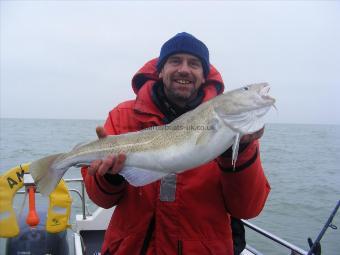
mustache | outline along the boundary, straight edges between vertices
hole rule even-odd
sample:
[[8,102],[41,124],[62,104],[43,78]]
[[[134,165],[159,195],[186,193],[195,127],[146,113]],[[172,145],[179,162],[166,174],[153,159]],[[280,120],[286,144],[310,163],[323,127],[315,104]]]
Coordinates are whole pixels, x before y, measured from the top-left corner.
[[188,80],[192,82],[194,82],[197,80],[189,74],[177,74],[173,76],[172,79],[174,80],[179,79],[183,79]]

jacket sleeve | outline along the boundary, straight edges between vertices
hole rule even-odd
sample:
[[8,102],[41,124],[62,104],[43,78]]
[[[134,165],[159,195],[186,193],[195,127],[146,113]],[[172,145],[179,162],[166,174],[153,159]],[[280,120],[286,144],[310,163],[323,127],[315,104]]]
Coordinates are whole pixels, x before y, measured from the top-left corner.
[[225,202],[226,208],[231,215],[237,218],[249,219],[258,215],[262,211],[270,190],[270,186],[264,174],[260,158],[259,143],[257,140],[247,145],[239,154],[235,168],[232,166],[230,153],[225,153],[216,159],[221,171],[221,177],[222,189]]
[[[87,167],[82,167],[81,172],[87,192],[91,200],[99,206],[105,208],[109,208],[117,204],[121,198],[124,194],[126,189],[126,182],[123,177],[117,174],[117,175],[106,174],[102,176],[96,173],[93,177],[87,173]],[[118,133],[114,125],[114,121],[113,120],[118,113],[113,110],[109,115],[105,123],[104,128],[108,134],[116,134]]]

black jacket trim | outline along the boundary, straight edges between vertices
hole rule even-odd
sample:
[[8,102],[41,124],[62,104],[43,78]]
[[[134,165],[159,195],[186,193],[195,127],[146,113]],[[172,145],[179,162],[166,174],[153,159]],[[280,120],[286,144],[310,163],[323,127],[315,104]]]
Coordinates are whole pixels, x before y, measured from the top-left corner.
[[151,219],[145,236],[142,247],[140,253],[140,255],[144,255],[146,254],[149,247],[150,243],[155,227],[155,216],[153,215]]
[[118,185],[122,184],[125,180],[126,179],[122,176],[118,174],[104,174],[104,177],[110,184],[118,186]]
[[165,117],[163,120],[164,124],[167,124],[171,122],[183,114],[195,108],[203,102],[204,93],[202,89],[199,89],[197,97],[193,100],[187,103],[188,104],[184,107],[180,107],[170,102],[166,96],[164,90],[164,84],[160,81],[155,83],[152,89],[152,99],[155,104],[164,115]]
[[228,167],[228,168],[223,167],[219,164],[222,171],[225,172],[238,172],[244,170],[246,168],[247,168],[255,162],[257,158],[258,154],[258,148],[256,148],[256,150],[254,154],[251,159],[246,162],[243,164],[235,167],[235,169],[232,165],[232,167]]
[[98,187],[101,191],[102,192],[105,194],[110,195],[115,195],[121,193],[121,191],[111,192],[109,192],[104,189],[103,188],[99,183],[96,175],[94,175],[94,178],[96,183]]
[[[240,143],[239,146],[238,152],[239,154],[243,152],[248,146],[251,143]],[[227,150],[222,154],[221,153],[221,157],[225,157],[229,158],[232,157],[232,147],[231,147]]]

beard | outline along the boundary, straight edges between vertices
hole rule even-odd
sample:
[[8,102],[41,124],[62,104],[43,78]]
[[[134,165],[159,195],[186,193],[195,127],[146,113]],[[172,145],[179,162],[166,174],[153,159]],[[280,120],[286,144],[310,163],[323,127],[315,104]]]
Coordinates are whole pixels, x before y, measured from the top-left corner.
[[171,88],[169,88],[164,87],[165,93],[170,101],[175,102],[180,102],[184,103],[188,102],[193,99],[194,99],[198,92],[195,86],[189,85],[191,86],[184,87],[187,85],[179,86],[174,84],[169,87]]

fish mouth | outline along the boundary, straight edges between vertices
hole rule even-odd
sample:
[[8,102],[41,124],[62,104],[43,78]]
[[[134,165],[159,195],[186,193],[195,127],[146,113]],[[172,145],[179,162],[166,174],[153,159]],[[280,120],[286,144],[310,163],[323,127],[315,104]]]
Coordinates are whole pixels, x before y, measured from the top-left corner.
[[269,92],[271,88],[269,84],[267,84],[260,90],[259,94],[262,98],[276,102],[275,101],[275,99],[269,95]]
[[263,88],[260,90],[259,94],[262,96],[268,96],[268,94],[270,90],[270,88],[271,88],[269,84],[265,84]]
[[271,105],[276,111],[278,110],[275,104],[276,100],[276,99],[269,95],[270,88],[271,88],[269,84],[267,84],[260,90],[259,94],[264,100],[269,101]]

